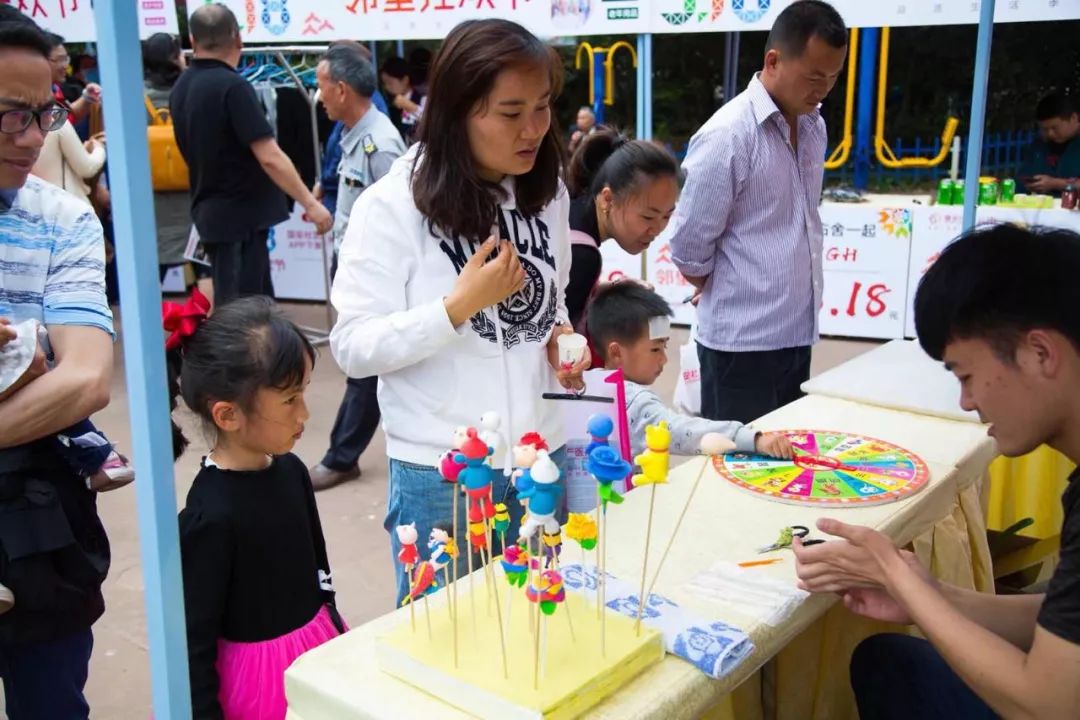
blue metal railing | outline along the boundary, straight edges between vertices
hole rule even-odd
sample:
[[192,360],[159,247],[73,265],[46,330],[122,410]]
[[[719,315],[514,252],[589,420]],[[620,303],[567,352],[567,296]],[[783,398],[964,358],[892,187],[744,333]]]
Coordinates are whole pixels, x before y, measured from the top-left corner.
[[[1015,177],[1029,147],[1036,137],[1036,132],[1028,130],[1002,132],[986,135],[983,143],[982,174],[1000,177]],[[879,186],[884,183],[932,183],[949,174],[951,166],[951,157],[936,168],[909,168],[893,169],[883,168],[875,162],[871,163],[870,180],[872,185]],[[907,157],[912,155],[933,156],[940,150],[940,137],[935,137],[931,142],[919,137],[913,140],[895,139],[890,145],[898,157]],[[825,173],[826,183],[850,185],[853,181],[854,163],[849,161],[845,166]],[[670,142],[666,146],[681,161],[685,156],[688,146],[674,147]],[[960,154],[960,166],[962,175],[965,162],[966,146],[962,142]]]

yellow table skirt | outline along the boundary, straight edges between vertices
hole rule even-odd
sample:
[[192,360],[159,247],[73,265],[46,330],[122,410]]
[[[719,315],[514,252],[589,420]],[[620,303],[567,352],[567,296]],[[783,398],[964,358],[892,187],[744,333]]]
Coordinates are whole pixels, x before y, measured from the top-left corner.
[[[849,681],[849,660],[856,646],[865,638],[881,632],[907,632],[908,628],[870,620],[852,614],[841,604],[836,604],[822,617],[804,631],[771,661],[705,715],[708,720],[762,720],[767,717],[782,720],[859,720]],[[914,539],[912,548],[921,561],[938,578],[956,586],[992,592],[993,578],[980,492],[983,482],[974,481],[959,493],[951,513],[931,529]]]
[[1061,500],[1069,475],[1075,467],[1065,456],[1045,445],[1030,454],[1017,458],[1000,457],[991,464],[987,514],[987,528],[1000,531],[1027,517],[1034,518],[1034,524],[1021,531],[1021,535],[1035,539],[1044,539],[1059,535],[1063,520]]

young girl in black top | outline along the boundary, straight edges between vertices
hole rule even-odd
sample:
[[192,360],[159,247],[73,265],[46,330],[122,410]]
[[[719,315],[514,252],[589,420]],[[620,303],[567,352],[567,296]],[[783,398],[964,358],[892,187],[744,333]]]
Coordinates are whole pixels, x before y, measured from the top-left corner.
[[303,397],[314,365],[314,350],[299,329],[280,314],[266,297],[247,297],[216,308],[211,319],[192,318],[181,332],[179,363],[171,356],[173,391],[177,380],[184,403],[202,419],[214,440],[179,517],[193,713],[195,718],[224,718],[228,720],[272,720],[285,718],[284,671],[300,655],[345,630],[336,612],[325,543],[306,464],[290,452],[310,416]]

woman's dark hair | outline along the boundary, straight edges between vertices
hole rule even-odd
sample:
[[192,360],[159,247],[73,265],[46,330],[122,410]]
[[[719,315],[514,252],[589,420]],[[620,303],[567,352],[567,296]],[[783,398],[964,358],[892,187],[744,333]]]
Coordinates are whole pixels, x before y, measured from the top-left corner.
[[[515,67],[542,68],[550,79],[552,105],[561,92],[563,77],[562,63],[555,51],[518,24],[500,19],[464,21],[451,31],[440,48],[431,68],[430,89],[418,134],[421,151],[417,156],[412,184],[414,202],[431,226],[445,234],[478,241],[487,238],[496,219],[496,207],[503,193],[499,185],[483,180],[479,175],[467,135],[467,120],[479,108],[483,108],[500,72]],[[515,179],[516,207],[525,216],[535,216],[557,196],[562,158],[562,146],[556,124],[552,123],[541,142],[533,169]]]
[[567,174],[567,183],[572,196],[576,197],[587,194],[594,198],[605,187],[609,187],[616,197],[621,199],[634,192],[646,182],[663,177],[674,177],[681,187],[683,175],[675,157],[664,148],[652,142],[631,139],[611,128],[601,128],[585,138],[572,157]]
[[385,74],[398,79],[402,79],[409,78],[412,83],[409,63],[403,58],[396,56],[391,56],[384,61],[380,68],[380,74]]
[[[277,309],[271,299],[260,296],[252,296],[235,300],[215,309],[213,313],[183,344],[182,350],[172,353],[168,361],[170,405],[175,409],[175,398],[178,392],[188,407],[209,427],[214,427],[211,411],[214,402],[235,402],[245,411],[252,410],[258,389],[262,388],[287,389],[298,387],[303,383],[306,359],[315,362],[315,350],[302,332]],[[174,452],[181,452],[187,443],[174,423]]]
[[182,71],[179,62],[181,47],[178,38],[166,33],[156,33],[142,42],[142,56],[144,71],[144,78],[153,86],[159,88],[171,88],[179,77]]

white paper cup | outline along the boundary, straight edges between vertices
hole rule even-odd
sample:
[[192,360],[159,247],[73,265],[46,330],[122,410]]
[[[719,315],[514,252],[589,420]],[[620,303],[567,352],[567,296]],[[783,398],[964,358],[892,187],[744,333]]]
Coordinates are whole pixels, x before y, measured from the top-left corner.
[[571,367],[584,359],[588,346],[587,339],[582,335],[575,333],[560,335],[558,339],[559,360],[561,365],[567,367]]

